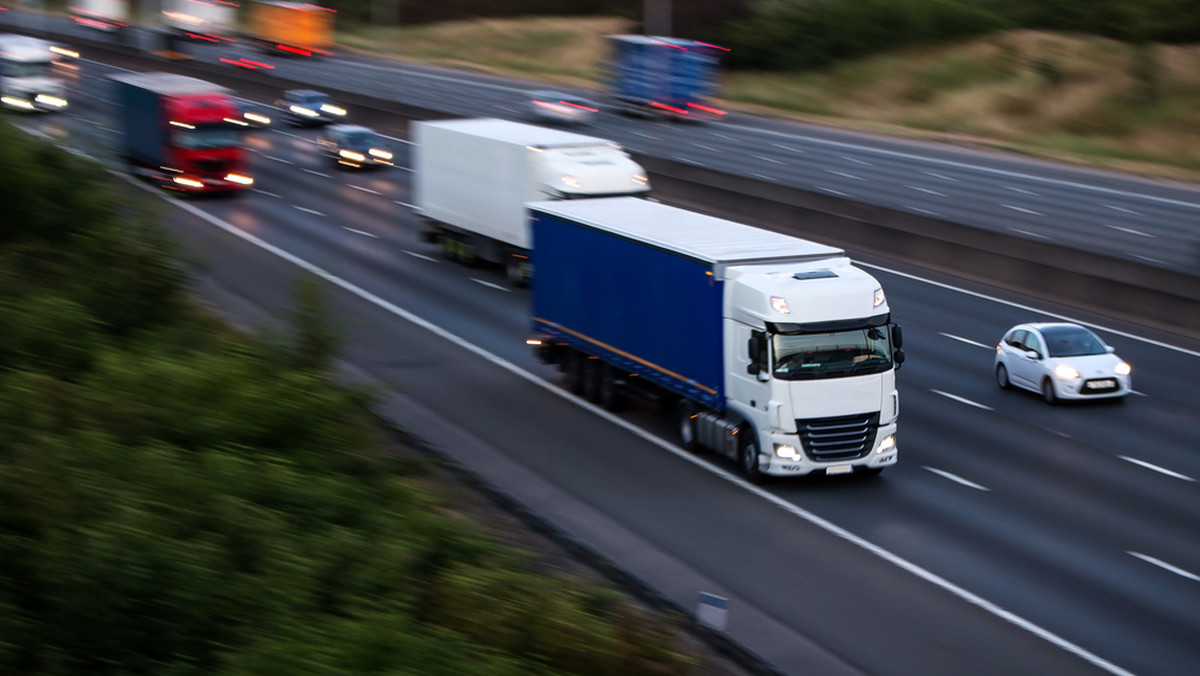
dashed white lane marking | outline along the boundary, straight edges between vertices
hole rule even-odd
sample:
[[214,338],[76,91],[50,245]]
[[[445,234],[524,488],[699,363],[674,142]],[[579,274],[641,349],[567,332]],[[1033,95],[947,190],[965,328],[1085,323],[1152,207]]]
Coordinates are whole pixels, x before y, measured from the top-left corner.
[[408,255],[412,257],[431,262],[438,262],[436,259],[427,255],[412,251],[404,250],[403,252]]
[[260,194],[277,199],[282,199],[280,195],[271,192],[256,188],[253,188],[253,192]]
[[995,410],[986,405],[949,393],[936,389],[930,391],[955,401],[981,409],[990,411]]
[[472,277],[471,280],[482,285],[498,290],[506,292],[511,292],[511,289],[502,286],[489,281],[483,280],[476,278]]
[[1022,229],[1011,227],[1007,228],[1014,232],[1025,235],[1027,236],[1045,240],[1051,240],[1052,238],[1046,235],[1039,233]]
[[864,178],[856,175],[845,172],[834,170],[825,170],[829,173],[851,179],[861,181],[865,180]]
[[303,171],[310,174],[325,178],[330,178],[330,175],[319,171],[307,168],[304,168]]
[[697,143],[693,143],[692,145],[697,148],[698,148],[714,152],[721,152],[717,149],[712,147]]
[[1200,581],[1200,576],[1151,556],[1127,549],[1126,553],[1147,562],[1171,572],[1194,581]]
[[318,211],[296,205],[293,205],[294,208],[301,211],[318,216],[324,217],[324,214]]
[[869,166],[874,166],[871,162],[854,157],[850,156],[842,156],[842,159],[855,163],[862,165]]
[[939,213],[923,208],[911,205],[904,205],[906,209],[917,212],[936,217],[940,217]]
[[1119,458],[1142,467],[1176,478],[1190,482],[1195,482],[1194,478],[1188,476],[1159,466],[1139,459],[1123,455],[1120,455]]
[[924,174],[937,178],[948,181],[953,182],[960,182],[959,179],[942,174],[937,172],[929,171],[923,171]]
[[262,156],[266,159],[292,165],[296,164],[293,161],[272,155],[268,155],[264,153]]
[[1106,204],[1105,203],[1104,207],[1111,209],[1124,213],[1134,215],[1141,215],[1140,212],[1116,205]]
[[1151,257],[1138,254],[1131,254],[1136,258],[1158,265],[1167,266],[1168,264],[1161,260]]
[[1040,194],[1033,191],[1026,189],[1014,186],[1002,186],[1009,190],[1020,193],[1033,196],[1037,196]]
[[1125,227],[1108,224],[1103,224],[1107,227],[1122,232],[1136,235],[1148,238],[1156,238],[1156,235],[1144,232],[1136,229]]
[[754,155],[755,159],[772,163],[785,166],[788,164],[785,162],[768,156]]
[[1001,204],[1002,207],[1028,214],[1042,216],[1043,214],[1034,210],[1023,207],[1017,205]]
[[349,184],[347,184],[350,188],[371,194],[376,195],[382,195],[379,191],[361,186]]
[[932,189],[926,188],[919,186],[909,185],[905,186],[913,190],[918,191],[937,196],[945,197],[946,194]]
[[379,238],[379,236],[372,233],[345,226],[343,228],[353,233],[373,238]]
[[775,177],[763,174],[755,172],[750,172],[749,175],[763,180],[776,182],[775,181],[779,180]]
[[836,189],[822,186],[818,186],[818,189],[822,190],[822,191],[838,195],[844,197],[850,197],[850,194]]
[[398,205],[403,207],[415,209],[415,205],[397,200],[393,200],[394,203]]
[[992,346],[969,339],[951,334],[940,332],[938,334],[947,338],[968,344],[986,349],[994,349],[994,346]]
[[938,475],[962,485],[983,491],[991,491],[986,487],[970,481],[946,471],[927,466],[922,466],[927,470]]
[[787,145],[779,143],[772,143],[771,145],[779,149],[800,154],[806,154],[806,151]]
[[638,131],[634,131],[633,133],[638,136],[649,139],[654,140],[658,140],[658,137],[653,135]]

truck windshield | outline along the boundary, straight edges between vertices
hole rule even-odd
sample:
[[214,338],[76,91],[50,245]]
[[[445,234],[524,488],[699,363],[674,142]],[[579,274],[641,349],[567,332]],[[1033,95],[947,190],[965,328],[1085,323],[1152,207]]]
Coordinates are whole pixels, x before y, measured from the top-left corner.
[[812,333],[785,335],[779,334],[772,335],[773,361],[773,376],[782,380],[806,380],[855,376],[884,372],[892,368],[892,362],[889,335],[886,325],[824,333]]
[[238,138],[235,130],[226,124],[214,124],[210,125],[197,125],[195,129],[174,129],[175,146],[183,149],[196,150],[221,148],[238,145]]
[[11,78],[51,77],[53,75],[50,62],[24,62],[8,61],[0,68],[6,77]]

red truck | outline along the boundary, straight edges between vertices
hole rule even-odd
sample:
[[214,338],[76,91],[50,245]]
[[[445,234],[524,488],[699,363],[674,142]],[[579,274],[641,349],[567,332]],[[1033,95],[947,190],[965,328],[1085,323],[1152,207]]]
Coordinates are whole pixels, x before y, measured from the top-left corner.
[[240,142],[235,121],[242,115],[227,88],[194,78],[170,73],[152,72],[110,75],[117,105],[117,126],[122,156],[132,165],[134,173],[155,181],[164,188],[192,194],[240,191],[254,184],[248,165],[248,154]]

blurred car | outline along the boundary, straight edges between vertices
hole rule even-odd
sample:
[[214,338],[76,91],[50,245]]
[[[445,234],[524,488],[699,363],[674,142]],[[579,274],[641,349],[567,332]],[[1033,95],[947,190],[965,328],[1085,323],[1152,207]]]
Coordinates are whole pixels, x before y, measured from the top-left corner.
[[229,121],[242,128],[264,128],[269,126],[272,122],[271,112],[268,107],[254,102],[242,99],[235,99],[240,116]]
[[339,165],[357,169],[393,165],[393,154],[387,141],[379,134],[365,126],[345,124],[335,124],[327,127],[317,141],[327,155],[336,160]]
[[599,112],[598,105],[585,98],[560,92],[550,91],[536,91],[530,93],[529,111],[533,118],[541,122],[573,124],[585,124],[591,122]]
[[347,114],[346,109],[336,104],[329,95],[319,91],[303,89],[285,91],[282,99],[277,102],[277,106],[281,109],[290,123],[297,126],[316,125],[322,125],[344,119]]
[[1008,389],[1013,386],[1039,393],[1050,405],[1062,400],[1104,399],[1124,397],[1131,392],[1131,366],[1114,354],[1114,348],[1108,346],[1094,333],[1085,327],[1068,323],[1027,323],[1015,326],[1006,332],[996,348],[994,371],[997,382],[1001,388]]

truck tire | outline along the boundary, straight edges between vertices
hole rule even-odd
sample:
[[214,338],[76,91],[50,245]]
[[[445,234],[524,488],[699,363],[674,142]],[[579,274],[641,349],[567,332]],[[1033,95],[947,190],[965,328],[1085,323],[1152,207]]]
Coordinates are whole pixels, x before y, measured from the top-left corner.
[[582,376],[583,380],[582,385],[582,395],[587,401],[598,404],[600,402],[601,382],[605,375],[606,364],[598,359],[590,358],[585,358],[583,363]]
[[622,411],[626,407],[627,401],[625,393],[621,391],[617,381],[620,373],[615,367],[607,366],[601,370],[599,386],[599,398],[597,402],[603,409],[612,412]]
[[526,288],[529,284],[529,277],[526,273],[526,268],[528,264],[528,260],[510,255],[507,259],[505,265],[505,271],[506,277],[516,288]]
[[565,386],[567,390],[577,395],[582,394],[584,388],[585,368],[586,357],[581,353],[573,349],[569,349],[564,359],[563,366],[565,377]]
[[759,467],[759,446],[756,434],[750,428],[742,427],[739,432],[739,446],[738,461],[741,472],[748,481],[754,484],[760,483],[764,477]]
[[676,409],[677,428],[681,446],[686,450],[694,452],[699,450],[697,427],[698,412],[694,404],[688,401],[684,400],[679,402]]

